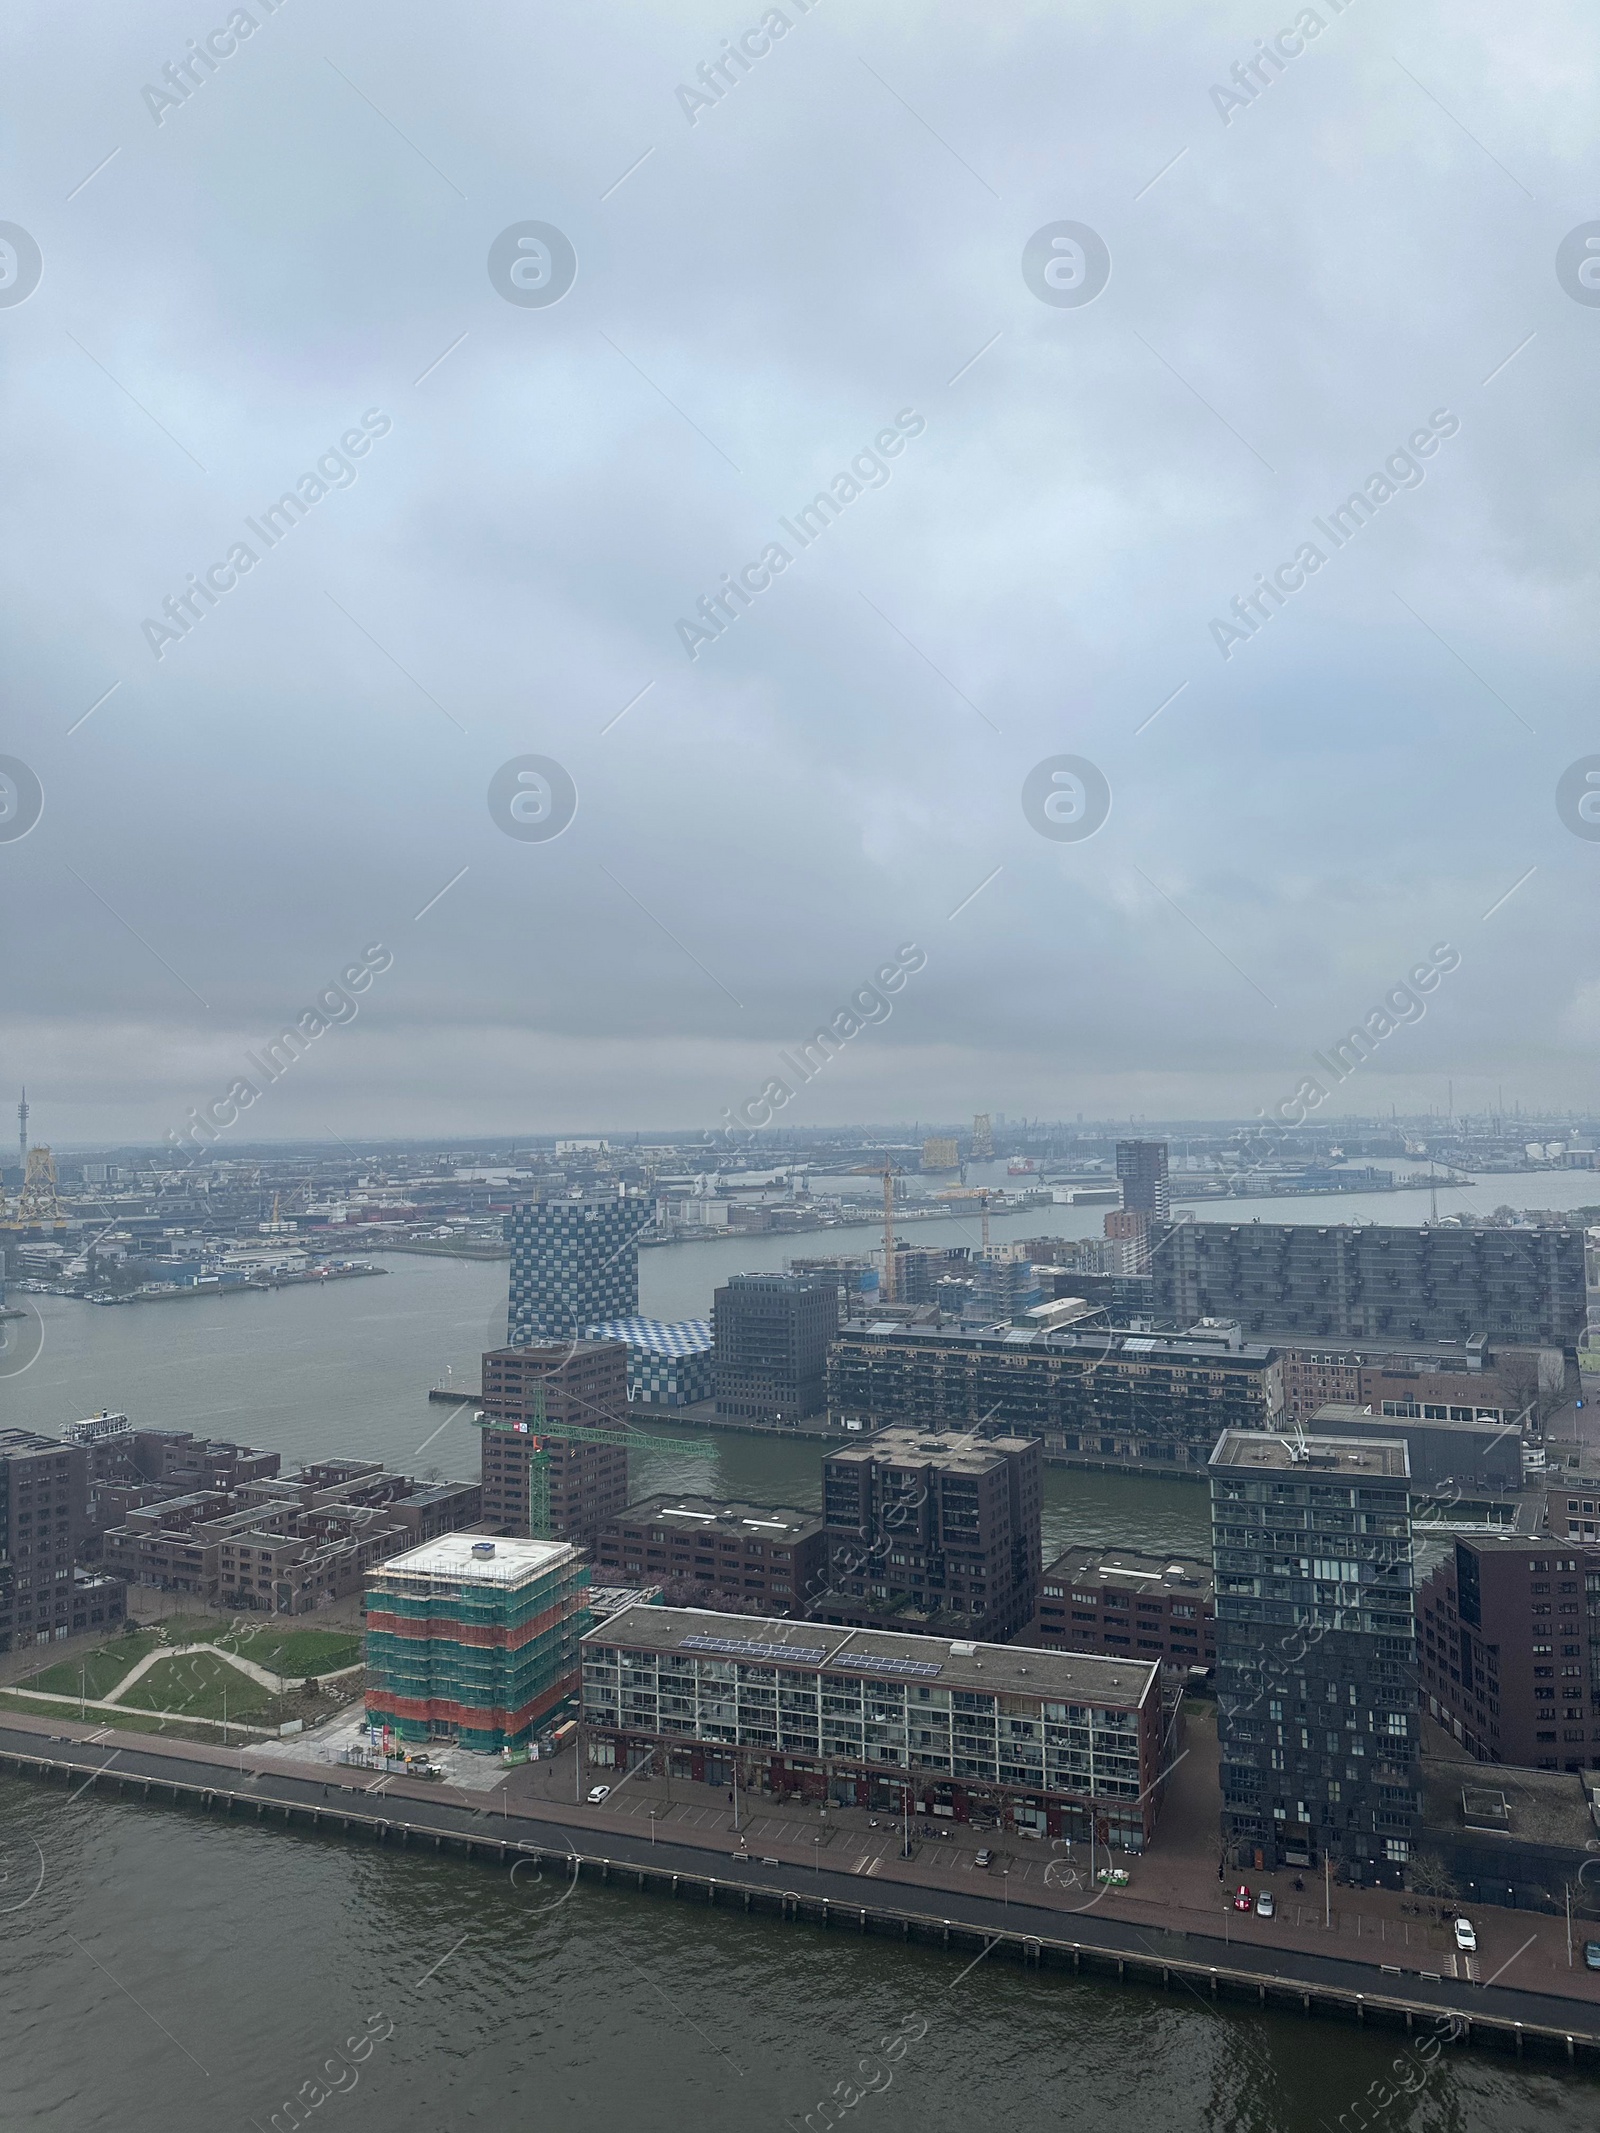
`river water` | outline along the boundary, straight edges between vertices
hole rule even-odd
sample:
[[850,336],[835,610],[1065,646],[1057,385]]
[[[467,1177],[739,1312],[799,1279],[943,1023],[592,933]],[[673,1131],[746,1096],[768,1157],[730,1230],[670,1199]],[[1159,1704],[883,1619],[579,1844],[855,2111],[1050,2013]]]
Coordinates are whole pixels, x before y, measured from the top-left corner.
[[[0,1780],[0,1991],[8,2047],[0,2077],[0,2126],[78,2133],[185,2133],[268,2125],[272,2115],[370,2015],[381,2033],[350,2088],[310,2112],[317,2133],[454,2133],[518,2121],[708,2133],[798,2122],[908,2017],[928,2025],[895,2066],[893,2083],[842,2122],[887,2133],[959,2133],[992,2116],[1018,2126],[1140,2133],[1149,2125],[1292,2130],[1330,2125],[1384,2075],[1402,2040],[1108,1984],[1066,1979],[722,1912],[713,1914],[583,1885],[563,1904],[477,1864],[386,1853]],[[33,1368],[0,1384],[0,1424],[48,1430],[108,1406],[139,1421],[233,1436],[301,1458],[341,1451],[461,1476],[477,1472],[471,1425],[425,1395],[448,1372],[471,1384],[480,1350],[502,1338],[506,1267],[392,1256],[383,1278],[113,1311],[41,1298],[46,1343]],[[1473,2058],[1443,2059],[1418,2093],[1378,2114],[1379,2128],[1431,2133],[1588,2133],[1600,2113],[1600,2080]],[[1048,1470],[1045,1541],[1125,1539],[1166,1551],[1206,1547],[1206,1502],[1198,1486]],[[639,1454],[633,1483],[815,1505],[820,1446],[718,1435],[715,1463]],[[644,1253],[641,1308],[660,1317],[704,1315],[714,1283],[736,1267],[776,1267],[787,1253],[855,1248],[865,1231],[829,1238],[732,1240]],[[1593,1179],[1494,1180],[1480,1203],[1580,1204]],[[1011,1234],[1096,1234],[1101,1211],[1053,1209],[1007,1218]],[[1396,1221],[1415,1201],[1383,1195],[1340,1212]],[[1320,1201],[1270,1207],[1274,1219],[1330,1219]],[[941,1221],[911,1234],[961,1240],[965,1226]]]

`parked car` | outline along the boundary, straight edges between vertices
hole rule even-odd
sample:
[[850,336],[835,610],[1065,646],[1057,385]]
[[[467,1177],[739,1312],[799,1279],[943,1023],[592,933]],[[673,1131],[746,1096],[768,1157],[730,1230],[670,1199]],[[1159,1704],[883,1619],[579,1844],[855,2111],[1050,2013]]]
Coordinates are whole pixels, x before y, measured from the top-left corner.
[[1465,1917],[1458,1916],[1454,1922],[1454,1933],[1457,1950],[1469,1954],[1476,1953],[1478,1944],[1474,1928]]
[[587,1796],[588,1803],[597,1805],[603,1803],[609,1795],[611,1787],[605,1784],[600,1784],[591,1788]]
[[1592,1970],[1600,1970],[1600,1941],[1589,1941],[1584,1944],[1584,1959],[1586,1967]]
[[1254,1902],[1253,1893],[1246,1884],[1240,1884],[1232,1900],[1232,1906],[1236,1911],[1248,1913],[1252,1910]]
[[988,1869],[992,1864],[993,1854],[990,1848],[984,1847],[976,1853],[974,1863],[977,1868]]
[[1275,1914],[1275,1902],[1273,1894],[1267,1890],[1263,1890],[1258,1895],[1255,1908],[1257,1916],[1264,1919],[1272,1919]]

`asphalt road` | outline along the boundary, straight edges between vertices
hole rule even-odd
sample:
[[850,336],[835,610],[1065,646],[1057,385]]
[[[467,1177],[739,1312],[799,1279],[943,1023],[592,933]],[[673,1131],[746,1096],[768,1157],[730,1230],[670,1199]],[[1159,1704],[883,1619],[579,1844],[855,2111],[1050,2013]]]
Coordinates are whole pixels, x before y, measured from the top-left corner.
[[1541,2026],[1600,2042],[1600,1973],[1584,1999],[1494,1984],[1385,1975],[1373,1964],[1294,1950],[1227,1942],[1216,1936],[1181,1930],[1163,1931],[1123,1922],[1094,1907],[1075,1910],[996,1900],[974,1891],[957,1894],[897,1880],[866,1885],[855,1874],[795,1865],[773,1868],[754,1854],[745,1857],[636,1834],[632,1828],[604,1822],[604,1809],[581,1808],[573,1818],[459,1806],[446,1797],[396,1793],[352,1770],[354,1782],[320,1781],[269,1768],[243,1771],[235,1761],[168,1754],[124,1740],[96,1742],[0,1727],[0,1751],[48,1757],[91,1776],[100,1771],[222,1790],[282,1805],[385,1816],[393,1825],[490,1842],[502,1840],[662,1871],[714,1877],[723,1885],[826,1899],[847,1908],[881,1909],[983,1931],[1075,1942],[1102,1953],[1205,1965],[1288,1987],[1322,1987],[1401,1999],[1415,2007]]

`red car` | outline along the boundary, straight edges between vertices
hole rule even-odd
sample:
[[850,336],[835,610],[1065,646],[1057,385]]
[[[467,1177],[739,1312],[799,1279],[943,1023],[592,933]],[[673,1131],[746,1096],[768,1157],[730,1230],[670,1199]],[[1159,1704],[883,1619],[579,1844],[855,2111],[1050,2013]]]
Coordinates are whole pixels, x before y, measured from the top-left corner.
[[1232,1907],[1237,1911],[1248,1913],[1253,1909],[1254,1898],[1247,1884],[1240,1884],[1236,1891],[1232,1900]]

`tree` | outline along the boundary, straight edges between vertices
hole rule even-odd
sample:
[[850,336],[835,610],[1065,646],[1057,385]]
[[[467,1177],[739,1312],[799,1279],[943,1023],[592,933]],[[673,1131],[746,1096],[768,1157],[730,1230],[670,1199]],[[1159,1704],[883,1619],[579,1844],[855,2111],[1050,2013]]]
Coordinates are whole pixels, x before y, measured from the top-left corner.
[[1441,1854],[1430,1852],[1418,1852],[1411,1863],[1410,1884],[1414,1891],[1434,1898],[1451,1899],[1458,1897],[1461,1892]]

